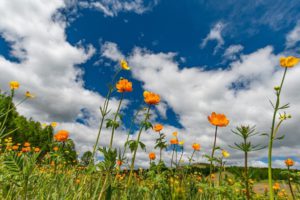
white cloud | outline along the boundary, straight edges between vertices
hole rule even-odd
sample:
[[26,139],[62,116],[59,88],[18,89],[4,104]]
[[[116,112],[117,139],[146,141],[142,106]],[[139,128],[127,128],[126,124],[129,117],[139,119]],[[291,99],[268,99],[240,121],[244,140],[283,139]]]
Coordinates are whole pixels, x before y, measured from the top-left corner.
[[237,59],[237,54],[241,52],[244,48],[242,45],[238,44],[239,45],[230,45],[225,51],[223,55],[224,58],[228,60],[233,60]]
[[158,2],[157,0],[152,1],[152,2],[147,5],[146,6],[143,0],[124,1],[118,0],[101,0],[99,1],[91,1],[93,2],[83,1],[79,2],[79,5],[84,8],[95,9],[104,13],[105,16],[114,17],[118,15],[118,13],[123,12],[133,12],[137,14],[142,14],[152,9]]
[[[11,54],[20,60],[20,62],[11,61],[0,55],[1,89],[8,91],[8,81],[15,80],[19,81],[21,85],[20,89],[16,93],[16,103],[22,98],[27,89],[38,96],[37,97],[18,106],[18,111],[28,117],[44,122],[58,121],[60,125],[58,129],[64,127],[71,131],[71,137],[75,139],[76,145],[80,149],[87,141],[91,148],[95,140],[100,116],[98,107],[103,104],[104,98],[97,93],[84,88],[84,82],[82,79],[83,71],[76,66],[86,62],[94,53],[95,49],[90,45],[71,45],[67,40],[65,32],[66,24],[64,18],[60,18],[57,12],[66,6],[62,0],[42,1],[29,0],[25,1],[20,0],[0,1],[0,34],[10,45],[12,49]],[[81,109],[87,110],[92,117],[89,120],[90,127],[75,123],[76,118],[82,116]],[[112,99],[110,106],[114,109],[117,104],[116,100]]]
[[220,22],[219,22],[214,25],[214,26],[210,31],[206,37],[203,40],[200,46],[203,48],[206,46],[209,41],[211,41],[215,40],[217,43],[217,45],[214,50],[214,54],[221,48],[224,43],[224,40],[222,36],[222,32],[226,25],[224,23]]
[[295,25],[294,29],[289,32],[286,37],[286,47],[289,48],[294,47],[300,40],[300,23],[298,22],[296,26]]
[[124,58],[123,54],[120,51],[117,46],[118,45],[112,42],[105,42],[101,47],[101,53],[102,57],[105,57],[114,61],[119,61],[123,58]]
[[[230,130],[241,124],[245,124],[256,125],[259,132],[268,132],[271,121],[272,113],[272,109],[268,101],[269,98],[274,100],[275,96],[273,91],[273,87],[279,84],[283,71],[278,65],[278,60],[281,55],[274,55],[272,46],[268,46],[247,55],[242,55],[239,61],[232,62],[228,68],[223,70],[219,69],[215,70],[205,71],[198,67],[193,67],[180,69],[175,59],[175,53],[153,53],[147,50],[136,48],[132,52],[131,56],[127,58],[132,68],[133,76],[144,83],[144,89],[159,93],[164,101],[170,106],[179,117],[179,122],[183,125],[183,129],[178,130],[186,142],[187,148],[187,153],[191,152],[191,144],[196,141],[202,144],[204,153],[209,153],[210,151],[213,139],[213,127],[208,123],[207,116],[213,111],[225,113],[231,121],[229,126],[225,128],[219,129],[218,143],[221,147],[232,151],[232,162],[238,163],[243,156],[242,154],[231,150],[228,146],[238,139]],[[293,118],[285,123],[282,128],[286,134],[286,138],[282,141],[276,141],[274,144],[274,155],[287,156],[295,156],[300,153],[294,149],[299,149],[300,145],[296,142],[300,139],[299,137],[296,119],[300,117],[297,111],[300,107],[300,94],[296,93],[296,86],[300,84],[299,80],[300,70],[298,66],[289,70],[282,95],[282,103],[290,102],[293,108],[287,111],[292,114]],[[256,164],[261,159],[267,157],[266,149],[261,151],[252,153],[250,161]],[[255,143],[267,144],[267,138],[258,136],[252,141]],[[170,136],[172,132],[168,130],[167,135]],[[233,87],[233,85],[240,85],[240,87]],[[262,167],[265,164],[260,163]]]

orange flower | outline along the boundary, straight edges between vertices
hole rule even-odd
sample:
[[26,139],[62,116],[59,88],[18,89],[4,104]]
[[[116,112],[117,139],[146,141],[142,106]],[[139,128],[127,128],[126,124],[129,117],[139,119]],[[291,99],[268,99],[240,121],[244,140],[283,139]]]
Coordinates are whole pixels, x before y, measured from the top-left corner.
[[15,145],[13,146],[12,147],[13,150],[18,150],[19,146]]
[[177,138],[173,138],[170,140],[170,144],[175,144],[173,145],[178,144],[178,139]]
[[200,144],[196,143],[195,142],[192,146],[192,147],[195,151],[199,151],[201,147]]
[[285,160],[285,163],[287,167],[290,167],[294,165],[294,161],[292,159],[288,158],[289,159]]
[[149,155],[149,159],[151,160],[155,160],[156,156],[154,152],[150,152]]
[[229,123],[229,121],[224,114],[217,114],[214,112],[212,112],[211,116],[208,116],[208,119],[211,124],[216,126],[223,127],[227,126]]
[[60,147],[57,146],[53,147],[54,152],[55,151],[58,151],[60,149],[58,148]]
[[116,163],[119,167],[120,166],[124,163],[120,160],[117,160]]
[[159,124],[155,124],[157,125],[154,125],[153,130],[157,132],[159,132],[163,129],[163,125]]
[[280,189],[280,184],[278,183],[276,183],[273,185],[273,189],[277,191],[278,190]]
[[126,92],[132,92],[132,82],[130,82],[126,79],[120,79],[116,85],[117,91],[121,93]]
[[20,85],[19,82],[15,81],[11,81],[10,83],[10,87],[12,90],[17,89],[18,89]]
[[29,142],[25,142],[24,145],[24,147],[30,147],[30,143]]
[[30,151],[32,149],[29,147],[23,147],[21,151],[25,153]]
[[149,104],[150,105],[155,105],[159,103],[160,101],[160,97],[159,95],[148,91],[144,91],[144,93],[143,94],[145,103]]
[[38,147],[34,148],[34,152],[38,153],[39,151],[40,153],[40,149],[41,148]]
[[65,130],[61,130],[57,132],[54,137],[58,142],[64,142],[68,139],[69,135],[69,132]]
[[292,56],[287,56],[289,57],[281,57],[280,60],[280,65],[283,67],[287,68],[291,68],[298,64],[300,60],[300,59]]
[[80,179],[76,179],[75,181],[77,185],[78,184],[80,183]]

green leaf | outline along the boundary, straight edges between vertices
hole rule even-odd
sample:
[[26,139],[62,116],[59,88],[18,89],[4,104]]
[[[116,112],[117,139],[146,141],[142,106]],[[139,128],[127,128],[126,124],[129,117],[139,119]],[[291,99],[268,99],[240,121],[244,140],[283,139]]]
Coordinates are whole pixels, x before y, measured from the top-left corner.
[[281,136],[274,139],[275,140],[280,140],[284,139],[285,135],[283,135]]
[[144,143],[140,142],[139,141],[139,146],[140,144],[141,149],[146,151],[146,145]]

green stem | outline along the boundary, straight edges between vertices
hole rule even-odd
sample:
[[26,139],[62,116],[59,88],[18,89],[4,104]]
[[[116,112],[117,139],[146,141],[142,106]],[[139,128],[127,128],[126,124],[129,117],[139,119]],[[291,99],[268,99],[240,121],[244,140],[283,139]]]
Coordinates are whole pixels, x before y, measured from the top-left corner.
[[223,164],[223,160],[221,157],[221,163],[219,173],[219,186],[223,185],[222,184],[222,172]]
[[128,144],[127,146],[127,143],[129,140],[130,135],[132,131],[133,125],[135,121],[135,120],[142,109],[141,109],[139,110],[138,110],[131,121],[130,127],[128,132],[125,144],[126,144],[124,148],[124,149],[121,159],[122,157],[122,161],[124,159]]
[[[213,161],[215,149],[217,136],[217,132],[218,126],[216,126],[215,131],[214,142],[212,150],[211,156],[210,160],[211,158],[210,163],[210,174],[209,176],[213,175],[212,174],[213,168]],[[210,187],[212,185],[212,181],[210,176]]]
[[279,89],[276,95],[277,95],[276,103],[275,106],[273,116],[271,129],[271,133],[269,139],[268,159],[268,174],[269,192],[269,198],[270,200],[274,200],[273,182],[272,177],[272,149],[274,137],[274,131],[275,127],[276,117],[280,103],[280,96],[282,88],[286,74],[287,70],[287,68],[286,67],[281,81],[281,83]]
[[[109,90],[105,99],[104,106],[103,105],[103,110],[101,111],[102,117],[99,127],[97,136],[95,144],[93,150],[91,158],[91,161],[94,159],[95,154],[97,146],[98,145],[101,133],[105,118],[106,115],[108,114],[107,111],[110,98],[111,95],[113,91],[113,86],[112,86],[117,76],[120,72],[123,69],[119,69],[115,74],[112,79],[111,84],[107,87],[109,87]],[[89,162],[91,163],[93,162]]]
[[124,95],[124,93],[122,93],[121,99],[120,99],[118,107],[114,117],[112,132],[111,137],[110,144],[109,148],[112,148],[113,141],[115,129],[116,129],[115,125],[116,123],[117,117],[119,113],[123,99]]
[[194,149],[191,157],[189,161],[189,166],[190,166],[195,152],[195,151]]
[[[138,147],[140,139],[140,137],[145,125],[144,124],[143,122],[143,126],[142,124],[141,127],[139,131],[137,140],[136,141],[137,145],[134,151],[130,168],[130,172],[127,184],[127,188],[129,188],[130,184],[131,184],[132,176],[133,173],[135,160]],[[143,121],[146,122],[149,118],[150,108],[150,104],[147,111],[147,112],[145,116],[145,120]]]
[[[246,194],[247,200],[250,200],[250,193],[249,188],[248,173],[248,153],[249,152],[245,151],[245,161],[244,159],[245,164],[244,162],[245,170],[244,168],[245,174],[245,178],[246,190]],[[246,145],[246,140],[245,143]]]
[[171,169],[172,167],[173,161],[175,148],[174,146],[173,148],[171,160]]
[[[106,117],[109,102],[109,98],[110,98],[112,92],[112,88],[110,88],[105,100],[102,112],[101,115],[102,113],[102,118],[100,123],[97,136],[95,144],[93,150],[91,158],[91,161],[94,160],[94,158],[97,146],[98,145],[101,133],[105,118],[105,115]],[[89,162],[91,163],[93,162]]]
[[288,165],[288,182],[289,186],[293,199],[294,200],[295,200],[295,197],[292,186],[291,182],[290,178],[291,180],[290,173],[290,168]]

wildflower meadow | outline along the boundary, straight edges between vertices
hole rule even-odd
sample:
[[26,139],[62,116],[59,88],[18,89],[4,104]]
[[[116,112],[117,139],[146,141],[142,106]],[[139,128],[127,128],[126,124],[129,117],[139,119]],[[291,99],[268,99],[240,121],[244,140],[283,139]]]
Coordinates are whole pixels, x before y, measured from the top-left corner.
[[[17,102],[13,99],[23,85],[16,80],[9,82],[10,91],[1,90],[0,99],[0,193],[1,199],[74,199],[123,200],[127,199],[137,200],[146,199],[171,200],[180,199],[217,200],[284,199],[300,199],[300,172],[294,168],[295,161],[287,157],[284,163],[285,169],[272,169],[273,143],[285,140],[283,135],[278,136],[279,128],[293,117],[284,111],[291,105],[282,103],[281,92],[290,85],[284,84],[289,74],[289,69],[297,65],[300,61],[298,57],[289,56],[280,58],[277,69],[282,71],[282,77],[274,88],[274,97],[270,101],[273,111],[273,116],[270,120],[270,132],[264,133],[256,129],[255,125],[242,124],[231,131],[236,139],[230,146],[223,146],[218,143],[218,135],[226,129],[231,120],[227,118],[226,113],[220,113],[212,108],[206,124],[214,138],[211,142],[212,149],[202,149],[200,143],[186,143],[183,135],[179,132],[165,132],[163,124],[151,124],[152,111],[161,103],[161,95],[150,91],[144,91],[142,95],[144,100],[143,109],[136,111],[133,116],[120,112],[124,102],[133,92],[133,83],[125,77],[120,77],[119,73],[123,70],[132,70],[125,59],[119,62],[119,68],[108,85],[106,98],[99,111],[101,116],[99,123],[99,129],[92,149],[79,156],[76,151],[75,144],[71,138],[72,132],[59,128],[59,123],[55,122],[44,124],[24,117],[18,113],[18,108],[24,101],[32,101],[40,96],[27,91],[21,101]],[[129,136],[132,130],[128,130],[128,136],[121,150],[114,147],[116,140],[115,134],[125,118],[130,119],[134,124],[138,113],[142,116],[135,139]],[[147,149],[148,155],[149,168],[140,168],[136,163],[137,153],[146,149],[141,136],[150,130],[156,136],[155,149]],[[253,151],[268,152],[268,169],[249,167],[248,161]],[[229,166],[225,163],[231,159],[230,151],[240,151],[243,156],[243,166]],[[104,127],[110,130],[109,146],[100,146],[99,142],[103,139],[103,131]],[[109,105],[113,94],[118,94],[118,105],[116,110],[111,110]],[[266,142],[267,146],[251,142],[251,137],[259,137]],[[195,162],[194,157],[201,153],[207,162],[201,163]],[[191,146],[193,150],[187,157],[183,152],[186,146]],[[163,152],[171,155],[171,161],[165,158]],[[172,139],[167,142],[166,135],[172,135]],[[183,164],[183,159],[189,161]]]

